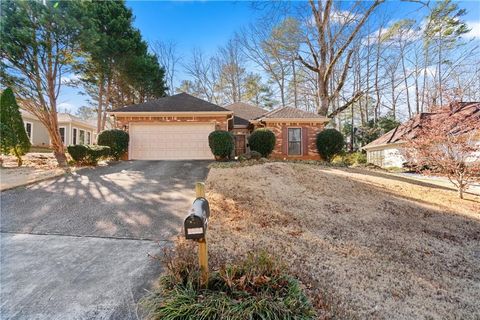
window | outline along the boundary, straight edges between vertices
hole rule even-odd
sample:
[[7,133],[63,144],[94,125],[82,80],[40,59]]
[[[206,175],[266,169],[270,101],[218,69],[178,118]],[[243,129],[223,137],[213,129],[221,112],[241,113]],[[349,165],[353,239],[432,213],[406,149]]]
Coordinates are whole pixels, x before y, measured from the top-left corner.
[[89,132],[87,132],[87,144],[91,144],[91,133]]
[[79,130],[79,143],[83,145],[84,143],[85,145],[85,131],[83,130]]
[[75,145],[77,144],[77,129],[75,128],[73,128],[72,133],[72,144]]
[[65,146],[65,127],[59,127],[59,132],[61,139],[62,142]]
[[26,132],[28,137],[31,142],[32,140],[32,123],[30,122],[26,122],[24,123]]
[[301,155],[301,128],[288,128],[288,154],[291,155]]

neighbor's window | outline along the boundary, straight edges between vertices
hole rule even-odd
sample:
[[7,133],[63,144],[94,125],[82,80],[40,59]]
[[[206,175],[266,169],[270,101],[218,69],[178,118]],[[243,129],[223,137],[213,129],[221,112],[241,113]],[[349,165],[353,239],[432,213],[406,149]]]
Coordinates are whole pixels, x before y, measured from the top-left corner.
[[85,132],[84,130],[80,130],[79,133],[79,143],[83,145],[84,143],[85,145]]
[[24,123],[26,132],[28,137],[31,142],[32,138],[32,123],[28,122],[26,122]]
[[87,144],[91,144],[91,133],[89,132],[87,132]]
[[288,128],[288,154],[291,155],[300,155],[301,153],[301,128]]
[[61,139],[62,143],[65,144],[65,127],[59,127],[59,132]]
[[75,145],[77,144],[77,129],[75,128],[73,128],[72,133],[72,144]]

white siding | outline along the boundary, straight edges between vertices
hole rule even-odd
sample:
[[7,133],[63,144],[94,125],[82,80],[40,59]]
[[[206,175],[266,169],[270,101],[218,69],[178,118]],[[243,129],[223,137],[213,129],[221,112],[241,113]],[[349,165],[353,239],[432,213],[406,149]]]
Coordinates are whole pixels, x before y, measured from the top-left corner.
[[397,167],[401,168],[406,161],[404,156],[402,147],[395,147],[387,147],[367,150],[367,162],[371,163],[384,168],[387,167]]

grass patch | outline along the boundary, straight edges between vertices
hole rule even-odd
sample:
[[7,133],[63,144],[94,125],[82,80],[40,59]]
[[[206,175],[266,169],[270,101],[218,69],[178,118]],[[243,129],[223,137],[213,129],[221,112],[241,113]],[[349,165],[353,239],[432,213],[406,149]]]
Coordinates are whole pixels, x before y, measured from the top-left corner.
[[188,245],[180,243],[176,250],[166,252],[162,260],[167,267],[166,274],[161,277],[159,289],[142,299],[141,304],[147,312],[147,319],[162,319],[166,320],[189,319],[223,319],[227,320],[260,319],[315,319],[315,311],[304,293],[300,283],[294,278],[285,272],[286,268],[273,257],[265,252],[249,253],[244,259],[221,265],[214,262],[217,266],[211,274],[206,288],[201,288],[199,284],[199,270],[196,262],[195,249]]

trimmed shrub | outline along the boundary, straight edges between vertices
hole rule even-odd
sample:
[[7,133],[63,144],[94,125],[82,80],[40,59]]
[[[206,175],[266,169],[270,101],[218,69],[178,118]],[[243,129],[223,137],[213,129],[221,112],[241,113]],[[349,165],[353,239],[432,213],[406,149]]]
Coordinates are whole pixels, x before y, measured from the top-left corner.
[[87,152],[86,159],[85,159],[87,163],[92,165],[96,165],[101,158],[105,158],[109,156],[110,154],[110,147],[106,146],[92,145],[88,145],[87,148]]
[[87,146],[85,145],[69,145],[67,148],[68,153],[69,153],[73,160],[77,163],[82,163],[85,161],[87,154]]
[[110,153],[110,147],[106,146],[90,145],[71,145],[66,148],[72,158],[77,164],[81,164],[96,165],[101,158],[108,157]]
[[257,129],[249,136],[248,141],[251,150],[258,152],[265,158],[269,156],[272,152],[275,146],[276,139],[275,134],[271,131],[267,129],[261,128],[263,129]]
[[206,288],[200,288],[199,283],[199,272],[196,262],[195,256],[183,257],[184,253],[178,253],[174,260],[167,264],[167,273],[161,278],[159,289],[142,299],[141,303],[147,311],[146,319],[154,320],[206,319],[216,320],[227,319],[233,320],[254,319],[302,319],[307,320],[316,318],[316,313],[297,280],[285,272],[286,268],[279,263],[277,259],[265,253],[250,253],[246,259],[215,268],[211,273]]
[[331,161],[333,157],[341,152],[344,146],[344,138],[342,134],[338,130],[334,129],[325,129],[317,134],[316,140],[316,144],[318,152],[323,159],[328,162],[332,162]]
[[17,165],[22,166],[22,156],[26,154],[29,151],[31,144],[26,132],[20,111],[13,92],[10,88],[6,88],[2,93],[0,99],[0,151],[4,154],[13,154],[17,159]]
[[110,154],[115,160],[119,160],[123,154],[125,154],[128,150],[129,137],[128,133],[122,130],[118,129],[113,129],[111,130],[106,130],[101,132],[98,136],[98,142],[97,140],[98,145],[106,146],[110,147]]
[[208,138],[209,142],[209,146],[212,152],[217,160],[222,160],[230,158],[231,155],[234,150],[235,146],[234,138],[233,134],[227,131],[221,130],[217,130],[210,133]]

